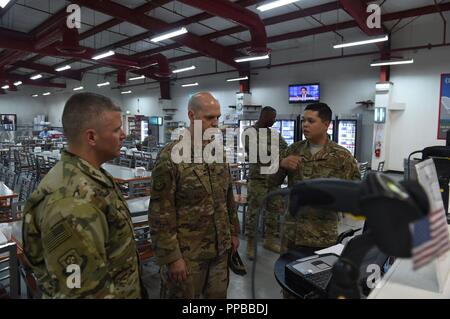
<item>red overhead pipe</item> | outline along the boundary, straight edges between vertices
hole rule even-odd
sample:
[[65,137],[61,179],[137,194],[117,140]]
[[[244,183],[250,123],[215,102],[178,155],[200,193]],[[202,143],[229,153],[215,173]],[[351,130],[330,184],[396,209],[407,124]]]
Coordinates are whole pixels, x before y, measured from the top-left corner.
[[246,9],[241,6],[229,1],[225,0],[203,1],[205,0],[181,0],[181,2],[200,9],[217,16],[232,20],[237,23],[248,28],[252,37],[251,46],[248,50],[249,53],[254,54],[260,54],[262,55],[267,54],[271,51],[267,47],[267,37],[265,27],[259,16],[255,13]]
[[[91,36],[113,27],[124,22],[120,19],[114,18],[107,21],[86,31],[81,34],[81,40],[85,39]],[[173,0],[154,0],[144,4],[136,8],[132,9],[134,11],[138,13],[147,13],[151,11],[172,1]]]
[[[141,27],[150,30],[154,33],[170,30],[173,27],[168,23],[147,15],[143,13],[139,13],[127,7],[111,1],[71,0],[73,2],[96,11],[106,14],[121,20]],[[235,68],[239,68],[239,65],[233,60],[234,52],[217,43],[205,40],[198,36],[191,33],[187,33],[176,38],[176,41],[181,43],[190,48],[202,53],[204,55],[209,56]]]
[[1,54],[0,55],[0,66],[5,66],[11,63],[16,60],[21,58],[24,54],[23,52],[17,51],[6,51]]
[[140,60],[140,64],[142,69],[153,66],[154,63],[157,63],[158,67],[154,72],[152,72],[156,77],[163,78],[170,78],[171,74],[172,74],[169,68],[169,65],[168,60],[165,55],[160,54],[156,54],[151,56],[150,56]]
[[385,33],[382,27],[378,28],[369,28],[367,24],[367,18],[370,16],[366,9],[366,4],[359,0],[339,0],[342,7],[357,23],[360,29],[366,34],[370,36],[381,35]]
[[[78,52],[73,52],[71,53],[58,51],[56,47],[52,46],[39,50],[35,49],[35,43],[33,37],[31,37],[19,32],[14,32],[15,36],[11,36],[11,32],[4,29],[0,29],[0,47],[2,48],[11,49],[51,56],[60,56],[91,60],[93,56],[99,53],[101,53],[91,48],[79,47]],[[116,55],[99,60],[96,61],[99,63],[109,65],[115,65],[120,67],[135,68],[140,68],[139,63],[133,59],[121,54],[116,54]]]
[[161,99],[171,99],[170,92],[170,81],[166,80],[164,81],[160,81],[160,93]]
[[126,78],[127,71],[122,69],[120,69],[119,71],[118,69],[117,76],[117,83],[120,85],[125,85],[127,81]]
[[0,48],[25,51],[33,48],[34,37],[25,33],[3,28],[0,28]]
[[244,80],[239,82],[240,92],[243,93],[250,93],[250,79],[251,79],[249,70],[245,70],[247,71],[240,71],[239,73],[239,77],[243,77],[247,76],[248,78],[248,80]]
[[56,29],[52,29],[49,33],[42,34],[41,36],[36,37],[35,41],[34,46],[36,50],[40,50],[44,48],[48,47],[53,44],[62,40],[62,30],[59,28],[54,28]]

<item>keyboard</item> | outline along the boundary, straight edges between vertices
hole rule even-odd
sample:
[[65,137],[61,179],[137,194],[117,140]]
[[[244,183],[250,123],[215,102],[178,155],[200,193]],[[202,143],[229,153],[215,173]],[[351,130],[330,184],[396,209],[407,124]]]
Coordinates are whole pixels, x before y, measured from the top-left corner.
[[327,287],[331,279],[332,274],[332,270],[330,269],[318,273],[306,275],[304,277],[307,281],[314,285],[314,286],[319,287],[325,290]]

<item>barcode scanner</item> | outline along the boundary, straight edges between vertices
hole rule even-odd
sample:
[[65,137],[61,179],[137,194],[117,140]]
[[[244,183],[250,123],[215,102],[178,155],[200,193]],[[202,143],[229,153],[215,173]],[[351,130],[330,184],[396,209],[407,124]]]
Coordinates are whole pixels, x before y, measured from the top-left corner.
[[294,216],[298,214],[300,208],[306,206],[312,206],[337,211],[348,212],[356,216],[364,216],[368,227],[373,233],[374,239],[380,250],[389,255],[400,257],[410,257],[411,251],[411,237],[409,229],[410,223],[426,215],[429,209],[429,205],[426,194],[418,182],[410,181],[406,183],[397,183],[385,174],[370,172],[363,181],[350,181],[334,179],[317,179],[300,182],[294,185],[290,193],[290,201],[289,208],[290,214]]

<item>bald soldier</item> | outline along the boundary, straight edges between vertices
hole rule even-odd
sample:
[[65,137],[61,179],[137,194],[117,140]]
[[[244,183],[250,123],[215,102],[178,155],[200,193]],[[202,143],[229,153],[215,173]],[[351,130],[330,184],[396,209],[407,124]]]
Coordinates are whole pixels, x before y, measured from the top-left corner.
[[28,201],[24,210],[23,238],[24,252],[41,288],[44,298],[140,298],[139,262],[128,207],[113,178],[99,165],[120,155],[120,148],[125,135],[122,129],[121,111],[109,98],[91,93],[74,94],[66,103],[62,117],[64,132],[68,140],[68,150],[62,154],[61,160],[46,175]]
[[[306,106],[303,118],[303,129],[306,140],[295,143],[288,147],[285,158],[281,161],[279,171],[270,177],[272,184],[280,185],[287,175],[289,188],[299,181],[320,178],[335,178],[347,180],[360,180],[360,175],[356,160],[348,150],[328,139],[327,131],[332,119],[332,112],[328,105],[323,103],[316,103]],[[289,249],[308,249],[312,251],[336,244],[337,236],[338,214],[333,211],[309,207],[303,207],[297,219],[287,215],[284,235],[282,239],[281,251],[284,252]]]
[[[236,251],[239,245],[238,235],[239,226],[232,188],[232,182],[228,164],[214,162],[209,164],[204,161],[194,161],[193,146],[189,155],[189,160],[176,163],[172,157],[172,151],[179,141],[174,141],[161,150],[155,164],[152,174],[153,181],[152,194],[149,210],[149,218],[152,241],[158,264],[161,265],[161,298],[226,298],[229,279],[228,256],[230,249]],[[218,120],[221,115],[219,102],[209,92],[201,92],[192,96],[188,105],[188,114],[190,122],[189,130],[192,141],[199,128],[194,126],[194,120],[202,124],[202,133],[209,128],[217,128]],[[203,148],[208,141],[199,141],[199,145]]]

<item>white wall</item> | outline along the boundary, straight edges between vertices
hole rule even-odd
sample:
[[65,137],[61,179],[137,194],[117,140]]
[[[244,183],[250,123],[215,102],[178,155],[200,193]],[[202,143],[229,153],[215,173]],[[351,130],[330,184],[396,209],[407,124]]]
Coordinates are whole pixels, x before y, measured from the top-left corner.
[[403,159],[407,157],[411,152],[423,149],[424,147],[436,145],[445,145],[445,140],[438,140],[437,138],[439,107],[440,83],[441,73],[450,73],[450,48],[440,48],[429,51],[422,51],[414,55],[415,62],[413,67],[398,67],[392,73],[391,80],[394,84],[393,95],[394,101],[406,103],[406,111],[392,111],[390,155],[391,163],[389,169],[394,170],[403,170]]
[[[401,56],[414,58],[414,65],[396,66],[391,68],[391,80],[394,84],[393,95],[394,102],[406,102],[406,111],[392,111],[390,154],[390,164],[388,169],[392,170],[403,171],[403,161],[411,152],[435,145],[445,145],[445,140],[437,140],[440,86],[440,73],[450,73],[450,46],[430,50],[408,51],[395,54]],[[443,24],[439,15],[427,15],[421,17],[398,32],[394,34],[392,47],[408,47],[427,44],[439,44],[443,42]],[[450,34],[450,24],[447,24],[447,42]],[[444,12],[446,19],[450,20],[450,12]]]
[[[8,94],[0,95],[0,113],[5,114],[16,114],[17,118],[18,126],[23,126],[28,126],[32,125],[34,117],[42,114],[47,115],[47,109],[44,104],[42,100],[37,99],[30,97],[34,92],[33,88],[22,86],[15,92],[7,91]],[[22,134],[28,134],[27,131],[23,131]],[[8,138],[9,139],[13,137],[10,134]],[[19,127],[18,130],[22,129]]]

